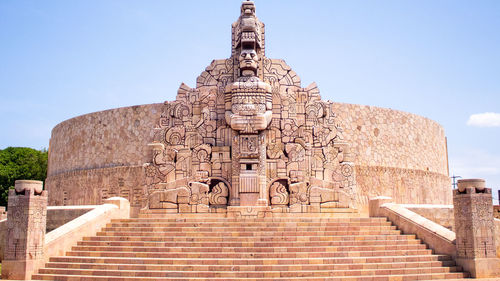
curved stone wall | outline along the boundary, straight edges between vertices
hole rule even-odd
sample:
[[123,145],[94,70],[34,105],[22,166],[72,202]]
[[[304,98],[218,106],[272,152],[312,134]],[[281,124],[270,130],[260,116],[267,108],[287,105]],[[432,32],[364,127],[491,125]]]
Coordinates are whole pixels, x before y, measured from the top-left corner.
[[352,145],[352,150],[356,155],[355,165],[366,166],[379,166],[421,170],[444,174],[448,174],[447,162],[446,137],[443,128],[436,122],[424,117],[396,110],[370,106],[336,103],[335,109],[339,119],[343,122],[345,140]]
[[[138,208],[142,205],[144,177],[141,165],[152,160],[152,150],[146,145],[152,141],[151,130],[161,114],[161,104],[152,104],[114,109],[92,113],[70,119],[59,124],[53,130],[50,142],[48,175],[46,186],[49,191],[49,205],[100,204],[102,199],[112,196],[122,196],[128,198],[134,207]],[[361,203],[366,202],[368,197],[376,195],[392,196],[397,203],[434,204],[451,204],[450,181],[448,177],[446,140],[443,128],[432,120],[416,115],[399,111],[369,106],[335,103],[335,110],[344,130],[343,135],[346,142],[350,143],[356,166],[356,178]]]
[[150,161],[151,156],[148,152],[147,142],[152,138],[151,133],[154,124],[161,114],[162,104],[151,104],[119,108],[92,113],[76,117],[65,121],[57,125],[52,131],[49,148],[48,177],[77,170],[97,169],[106,167],[125,166],[140,166],[144,163]]
[[355,157],[356,173],[356,179],[362,202],[366,201],[368,197],[384,195],[392,197],[398,203],[429,204],[452,204],[451,184],[448,174],[447,144],[444,130],[437,122],[421,116],[396,110],[362,105],[336,103],[335,110],[343,124],[345,141],[351,144],[351,150]]

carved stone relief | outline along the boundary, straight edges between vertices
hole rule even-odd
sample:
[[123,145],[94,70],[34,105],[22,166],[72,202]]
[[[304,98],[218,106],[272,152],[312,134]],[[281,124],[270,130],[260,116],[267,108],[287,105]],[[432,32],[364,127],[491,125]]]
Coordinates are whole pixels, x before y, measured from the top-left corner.
[[[252,1],[245,1],[242,5],[240,18],[232,25],[232,57],[225,60],[214,60],[198,78],[196,88],[181,84],[175,102],[165,102],[162,115],[153,129],[154,142],[150,144],[152,151],[152,161],[144,165],[146,176],[146,192],[150,202],[145,202],[144,208],[171,208],[180,212],[210,212],[212,207],[220,209],[228,205],[269,206],[292,212],[313,212],[330,211],[335,208],[356,208],[356,193],[354,164],[345,157],[349,147],[342,139],[342,128],[330,102],[322,101],[316,83],[301,89],[300,77],[282,60],[270,59],[265,56],[265,27],[255,15],[255,7]],[[184,203],[184,196],[190,196],[189,203]],[[169,204],[178,204],[177,209]]]
[[2,279],[27,279],[31,278],[30,271],[36,263],[43,259],[43,254],[46,228],[47,206],[47,191],[43,190],[43,185],[42,181],[18,180],[15,183],[15,189],[9,190],[8,206],[8,210],[6,226],[4,258],[2,262]]
[[454,204],[455,230],[456,234],[457,256],[460,258],[470,259],[481,258],[496,258],[496,253],[494,229],[491,189],[485,188],[484,183],[480,186],[466,186],[465,181],[459,182],[460,188],[454,191],[453,200]]

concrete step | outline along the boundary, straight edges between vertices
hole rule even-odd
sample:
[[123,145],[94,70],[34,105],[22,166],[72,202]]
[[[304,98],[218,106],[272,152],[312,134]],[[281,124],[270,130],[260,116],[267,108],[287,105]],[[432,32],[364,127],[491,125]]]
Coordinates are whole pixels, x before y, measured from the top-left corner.
[[237,227],[209,227],[201,225],[197,227],[122,227],[116,226],[103,228],[102,231],[111,231],[118,232],[122,231],[131,232],[244,232],[242,233],[249,232],[333,232],[350,231],[354,232],[359,231],[375,231],[396,230],[396,226],[303,226],[281,227],[271,226],[247,227],[243,226]]
[[149,265],[147,264],[160,265],[184,264],[193,265],[273,265],[300,264],[304,265],[311,264],[319,265],[324,264],[353,264],[358,265],[376,263],[401,263],[424,262],[446,262],[447,265],[454,265],[454,261],[449,256],[443,255],[413,255],[411,256],[388,256],[366,257],[349,257],[327,258],[291,258],[287,259],[259,258],[243,258],[239,259],[223,258],[170,258],[166,259],[156,258],[139,258],[131,259],[127,257],[105,257],[73,256],[51,257],[49,262],[70,263],[98,263],[121,264],[132,264]]
[[280,241],[267,242],[263,241],[231,242],[214,242],[200,241],[196,242],[192,241],[184,242],[166,242],[144,241],[80,241],[76,244],[79,246],[119,246],[156,247],[283,247],[287,246],[300,247],[316,247],[349,246],[369,246],[374,245],[378,246],[383,245],[393,246],[398,245],[414,245],[421,244],[421,241],[417,239],[411,240],[376,240],[342,241],[288,241],[284,242]]
[[209,247],[205,246],[201,247],[186,247],[182,246],[164,247],[150,247],[128,246],[76,246],[72,247],[72,251],[100,251],[104,252],[109,251],[132,252],[161,252],[165,253],[170,252],[203,253],[207,252],[214,253],[218,252],[231,253],[254,253],[258,252],[277,253],[289,252],[287,253],[302,252],[335,252],[358,251],[383,251],[406,250],[419,250],[426,249],[426,245],[421,244],[407,245],[381,245],[359,246],[337,246],[297,247],[292,244],[284,247],[261,247],[257,246],[249,247]]
[[219,222],[142,222],[139,221],[135,222],[115,222],[107,224],[112,227],[188,227],[261,227],[265,227],[269,226],[274,227],[345,227],[349,227],[384,226],[389,226],[393,225],[389,221],[379,222],[371,222],[373,221],[356,223],[342,222],[261,222],[263,221],[249,222]]
[[212,218],[210,215],[202,219],[198,216],[190,218],[171,218],[167,217],[168,216],[162,216],[151,218],[145,218],[115,219],[110,222],[113,223],[144,222],[193,222],[197,223],[216,222],[238,223],[257,222],[311,222],[315,223],[320,222],[351,223],[370,222],[387,222],[387,219],[383,217],[361,218],[336,218],[314,217],[298,217],[276,218],[243,218],[245,217],[237,218]]
[[86,237],[62,257],[51,257],[46,265],[34,276],[33,280],[88,281],[113,281],[214,280],[312,280],[377,281],[451,279],[459,279],[467,277],[449,256],[435,255],[413,235],[404,235],[384,218],[334,218],[328,217],[314,218],[228,219],[206,215],[197,217],[156,217],[150,214],[146,218],[114,220],[92,237]]
[[400,234],[400,230],[376,230],[372,231],[370,230],[348,231],[293,231],[291,230],[287,232],[275,231],[266,231],[242,232],[238,231],[224,232],[214,232],[208,231],[204,232],[200,231],[185,232],[179,231],[172,232],[166,231],[144,231],[140,230],[134,231],[130,231],[124,230],[122,231],[110,229],[106,229],[97,233],[97,235],[108,236],[154,236],[160,234],[167,236],[178,236],[201,237],[212,237],[217,236],[228,237],[263,236],[348,236],[371,235],[395,235]]
[[304,258],[321,257],[325,258],[340,257],[359,257],[382,256],[409,255],[428,255],[432,254],[432,250],[423,249],[421,250],[407,250],[375,251],[355,251],[333,252],[299,252],[269,253],[250,252],[242,253],[215,253],[205,252],[201,253],[169,252],[147,252],[99,251],[68,251],[67,256],[82,256],[105,257],[122,257],[139,258],[143,257],[148,258],[180,258],[184,257],[195,258]]
[[[377,240],[381,241],[390,240],[411,240],[415,239],[415,235],[386,234],[387,235],[359,235],[355,236],[351,235],[323,236],[281,236],[283,235],[275,236],[271,235],[251,236],[238,236],[230,237],[230,241],[237,242],[253,242],[258,241],[263,242],[286,241],[358,241]],[[84,237],[83,241],[138,241],[161,242],[177,241],[182,242],[196,242],[194,241],[221,242],[228,241],[228,237],[218,236],[214,237],[206,236],[189,237],[185,236],[167,236],[159,234],[144,236],[136,235],[138,236],[118,236],[97,234],[99,235],[92,237]]]
[[[370,263],[362,264],[353,263],[349,264],[284,264],[258,265],[193,265],[188,262],[181,264],[170,264],[166,265],[150,264],[126,264],[118,263],[116,264],[107,262],[101,263],[86,263],[64,262],[50,262],[45,266],[48,268],[86,269],[105,270],[151,271],[242,271],[273,271],[328,270],[357,270],[380,269],[394,269],[415,268],[452,267],[456,264],[452,261],[428,261],[425,262]],[[455,268],[450,271],[457,271],[457,268]]]
[[[193,277],[189,278],[169,277],[162,278],[156,277],[124,277],[96,276],[74,275],[37,274],[32,278],[35,280],[46,280],[69,281],[169,281],[173,280],[180,281],[187,281],[191,280],[204,281],[215,281],[219,280],[230,281],[265,281],[288,280],[319,281],[408,281],[423,280],[446,279],[457,279],[466,278],[468,275],[464,273],[436,273],[432,274],[387,275],[371,276],[350,276],[328,277],[312,277],[294,276],[251,278],[244,277],[234,278],[228,278],[224,277],[220,278],[208,277]],[[266,271],[261,273],[266,276]]]
[[454,267],[423,267],[419,268],[374,269],[360,270],[321,270],[317,269],[309,271],[304,270],[264,271],[196,271],[158,271],[148,270],[144,271],[130,270],[117,270],[105,269],[101,270],[97,269],[45,268],[40,270],[39,274],[74,275],[106,276],[133,277],[157,277],[161,278],[170,277],[189,278],[194,277],[217,278],[239,278],[244,277],[249,278],[278,277],[328,277],[351,276],[395,275],[417,275],[455,272],[462,269]]

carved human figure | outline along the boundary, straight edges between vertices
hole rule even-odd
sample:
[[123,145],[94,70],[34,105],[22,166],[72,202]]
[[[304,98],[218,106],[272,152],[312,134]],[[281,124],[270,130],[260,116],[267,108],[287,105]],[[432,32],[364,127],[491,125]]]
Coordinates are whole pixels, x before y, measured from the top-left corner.
[[243,49],[239,57],[239,65],[241,73],[241,76],[245,77],[256,76],[257,73],[258,63],[259,58],[258,55],[254,49]]
[[226,96],[228,96],[226,104],[226,121],[233,129],[242,133],[250,133],[254,134],[267,128],[271,122],[272,116],[272,102],[271,87],[268,83],[262,82],[258,77],[253,76],[257,70],[255,67],[257,56],[252,57],[252,53],[245,53],[241,62],[243,75],[235,82],[226,87]]
[[[178,204],[177,212],[207,212],[210,207],[222,211],[228,206],[274,206],[275,210],[286,212],[323,212],[350,205],[356,199],[355,170],[348,147],[342,141],[342,129],[331,102],[321,101],[318,88],[314,83],[303,89],[298,76],[283,60],[267,58],[265,52],[265,26],[255,15],[254,1],[243,1],[240,16],[232,26],[231,58],[214,60],[197,79],[196,89],[181,83],[176,101],[165,103],[161,117],[154,130],[153,161],[146,168],[148,190],[161,191],[182,186],[189,187],[190,195],[189,204],[184,202],[185,196],[180,197],[182,202],[162,201],[167,197],[150,198],[158,201],[158,206],[171,206],[165,203]],[[317,187],[314,202],[310,199],[312,187]],[[340,197],[345,193],[351,197]]]
[[233,129],[243,133],[249,133],[254,134],[267,128],[271,122],[272,116],[272,95],[271,86],[267,83],[263,82],[258,76],[259,63],[261,59],[259,55],[260,49],[262,45],[260,25],[255,15],[255,8],[252,1],[242,5],[241,16],[235,28],[236,28],[237,45],[236,52],[239,70],[238,77],[234,83],[228,85],[225,90],[226,112],[226,122]]
[[148,145],[153,148],[153,164],[157,167],[158,171],[161,175],[162,178],[168,182],[174,180],[175,180],[175,169],[176,163],[175,163],[177,151],[171,147],[166,147],[161,143],[152,143]]

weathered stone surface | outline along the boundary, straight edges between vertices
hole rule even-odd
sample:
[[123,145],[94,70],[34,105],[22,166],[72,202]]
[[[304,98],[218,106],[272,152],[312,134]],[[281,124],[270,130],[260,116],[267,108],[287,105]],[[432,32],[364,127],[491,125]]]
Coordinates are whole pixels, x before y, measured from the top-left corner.
[[35,275],[36,280],[191,280],[260,280],[264,281],[315,280],[357,281],[378,280],[450,280],[468,277],[449,257],[435,254],[420,240],[411,235],[404,235],[384,218],[333,218],[328,214],[302,214],[298,217],[280,213],[272,213],[274,217],[266,217],[268,207],[259,206],[255,207],[228,206],[234,216],[229,218],[215,214],[178,214],[149,216],[132,219],[115,220],[96,235],[89,235],[72,248],[71,254],[52,257],[50,262]]
[[58,194],[55,196],[49,196],[49,205],[65,206],[70,205],[102,204],[107,199],[113,197],[121,197],[125,198],[131,202],[132,213],[137,214],[140,208],[145,204],[144,185],[145,180],[144,169],[141,164],[140,166],[103,167],[98,169],[87,169],[71,171],[47,178],[46,183],[50,193]]
[[453,205],[442,205],[420,204],[403,204],[402,206],[430,220],[451,230],[454,231],[455,226],[454,223],[454,218]]
[[40,181],[26,181],[18,180],[15,184],[15,190],[9,190],[7,227],[4,251],[4,259],[2,263],[2,279],[11,279],[18,280],[30,279],[38,263],[43,259],[46,227],[47,203],[47,191],[43,191],[43,183]]
[[[301,88],[299,78],[283,61],[270,59],[265,56],[264,39],[264,26],[255,15],[255,8],[253,2],[243,2],[240,18],[232,25],[232,57],[224,61],[214,61],[198,79],[197,88],[191,88],[182,83],[175,101],[165,103],[160,117],[153,129],[153,142],[149,145],[153,150],[152,162],[146,164],[146,191],[149,204],[146,208],[175,209],[175,205],[160,207],[155,194],[167,194],[170,188],[181,188],[168,183],[176,182],[183,184],[198,201],[189,204],[207,206],[273,206],[285,208],[298,204],[290,209],[300,212],[324,212],[336,208],[357,208],[355,170],[350,155],[349,144],[343,141],[342,129],[330,102],[321,101],[318,88],[313,84],[306,88]],[[215,202],[213,194],[227,194],[228,199]],[[309,209],[311,195],[319,198],[315,208]],[[190,212],[200,212],[198,208],[192,208]],[[205,200],[210,193],[212,200]],[[170,204],[180,204],[171,200]]]
[[[329,184],[336,183],[349,195],[350,206],[362,207],[367,205],[369,197],[381,195],[391,196],[398,203],[452,204],[447,173],[446,141],[443,129],[433,121],[413,114],[387,109],[322,101],[316,83],[302,88],[299,77],[283,60],[266,58],[264,25],[254,16],[255,8],[247,2],[240,18],[232,27],[232,51],[230,59],[214,60],[197,79],[196,89],[182,83],[175,101],[166,103],[114,109],[73,118],[55,127],[51,138],[47,187],[51,191],[50,203],[54,205],[99,204],[110,196],[122,196],[130,200],[134,214],[148,205],[148,197],[157,190],[171,188],[176,180],[199,181],[209,184],[209,193],[222,181],[228,190],[226,205],[241,205],[241,197],[247,198],[244,204],[273,205],[270,187],[275,180],[284,179],[285,192],[293,183],[308,182],[318,179]],[[317,206],[305,205],[311,210],[320,211]],[[225,204],[215,204],[220,208]]]
[[39,194],[42,192],[43,188],[43,184],[40,183],[40,181],[32,180],[17,180],[15,183],[15,189],[16,193],[25,193],[23,194],[32,193],[32,189],[35,194]]
[[53,129],[50,141],[50,153],[48,165],[48,176],[55,176],[62,173],[67,173],[72,171],[91,170],[98,168],[107,168],[121,166],[140,166],[151,159],[150,150],[147,145],[151,138],[151,128],[161,113],[162,104],[144,105],[120,108],[97,112],[75,117],[59,124]]
[[46,232],[48,233],[53,230],[92,210],[96,208],[96,205],[76,205],[74,206],[48,206],[47,209]]
[[495,277],[500,276],[500,259],[497,258],[495,242],[495,229],[493,213],[491,189],[485,187],[485,181],[480,179],[458,180],[458,189],[454,190],[453,194],[456,239],[457,257],[457,263],[463,266],[465,270],[469,271],[473,277],[478,278]]
[[379,196],[371,199],[369,205],[370,212],[370,217],[386,217],[403,232],[409,234],[414,234],[431,248],[435,253],[448,255],[452,256],[456,256],[456,249],[454,242],[456,236],[454,232],[420,215],[405,208],[404,205],[392,203],[392,199],[389,197]]

